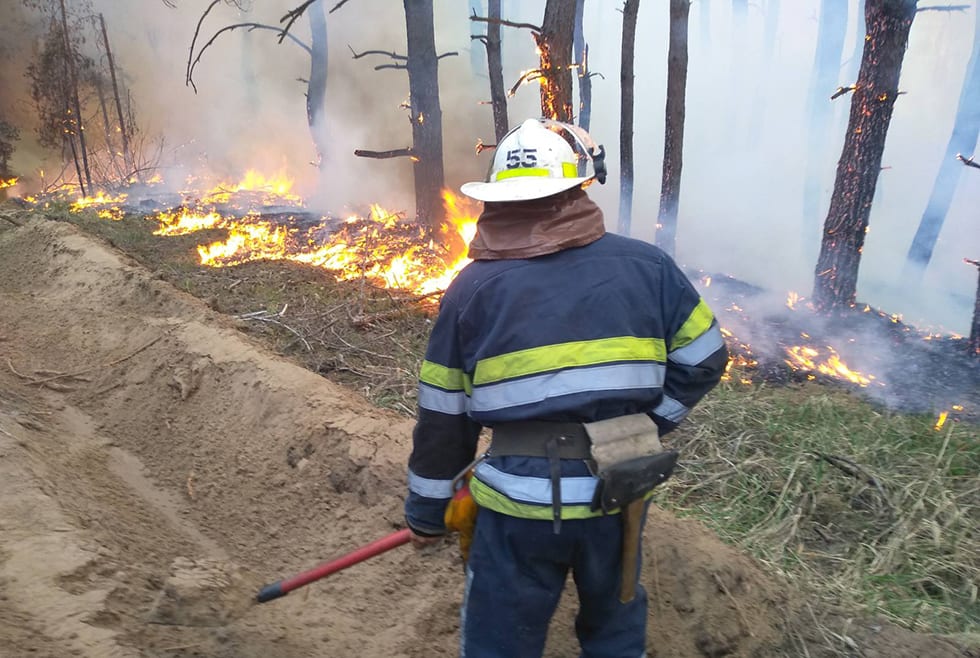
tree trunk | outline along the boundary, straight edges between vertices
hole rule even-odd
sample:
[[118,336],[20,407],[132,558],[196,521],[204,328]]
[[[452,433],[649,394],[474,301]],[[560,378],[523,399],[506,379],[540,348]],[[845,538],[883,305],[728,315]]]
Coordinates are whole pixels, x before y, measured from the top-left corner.
[[573,37],[574,59],[578,65],[579,99],[579,116],[578,125],[586,131],[590,131],[592,95],[591,75],[589,69],[589,48],[584,35],[584,8],[585,0],[577,0],[576,5],[574,33]]
[[322,171],[327,153],[328,145],[325,121],[325,103],[328,75],[328,45],[327,23],[323,1],[318,0],[307,9],[311,30],[311,64],[306,106],[309,129],[317,154],[317,167]]
[[927,204],[907,255],[905,273],[907,279],[919,279],[929,264],[941,229],[957,188],[963,166],[956,158],[957,154],[973,155],[980,132],[980,104],[976,101],[980,95],[980,10],[975,10],[976,23],[973,49],[962,88],[953,128]]
[[486,43],[488,68],[495,135],[498,144],[509,130],[509,124],[507,112],[507,93],[504,85],[502,69],[501,28],[499,21],[501,17],[501,0],[488,0],[488,17],[490,21],[487,27],[487,39]]
[[852,98],[849,122],[824,231],[816,269],[812,299],[818,309],[824,311],[838,310],[854,305],[859,266],[888,129],[894,108],[903,59],[918,0],[866,0],[866,19],[868,30],[857,86]]
[[576,0],[547,0],[542,25],[542,31],[536,38],[540,56],[541,84],[540,92],[542,116],[571,124],[574,120],[572,97],[573,83],[571,67],[572,63],[573,35],[575,20]]
[[410,118],[413,134],[414,172],[417,219],[435,229],[442,226],[445,216],[441,195],[444,184],[444,174],[441,107],[439,102],[438,61],[434,40],[433,0],[404,0],[407,32],[407,67],[409,79],[410,103]]
[[135,166],[133,155],[130,148],[129,137],[129,131],[122,107],[113,56],[110,48],[104,16],[100,12],[99,16],[104,47],[107,59],[107,64],[109,69],[118,121],[124,161],[127,169],[127,176],[135,173],[138,180],[142,180],[142,175]]
[[[74,122],[76,129],[85,181],[90,191],[92,186],[91,174],[88,161],[77,78],[75,67],[74,54],[68,27],[65,0],[60,0],[61,16],[64,40],[65,54],[65,59],[68,75],[69,92],[71,96],[72,110],[75,116]],[[80,177],[79,183],[84,197],[85,190]]]
[[975,300],[975,304],[971,327],[970,340],[969,344],[971,352],[974,356],[980,356],[980,263],[977,263],[978,271],[978,285]]
[[662,182],[656,244],[670,255],[674,256],[675,248],[682,167],[686,85],[688,62],[688,29],[690,4],[689,0],[670,0],[670,31],[668,53],[668,71],[665,115],[666,119]]
[[847,25],[848,0],[822,0],[820,12],[817,42],[807,101],[808,118],[806,127],[807,141],[803,196],[803,215],[805,244],[812,244],[816,239],[823,203],[823,193],[826,169],[829,169],[834,107],[830,98],[838,84],[843,49]]
[[620,138],[620,196],[618,226],[618,233],[625,236],[630,236],[633,195],[633,136],[634,114],[634,60],[636,27],[640,0],[626,0],[624,4],[621,57],[621,115]]

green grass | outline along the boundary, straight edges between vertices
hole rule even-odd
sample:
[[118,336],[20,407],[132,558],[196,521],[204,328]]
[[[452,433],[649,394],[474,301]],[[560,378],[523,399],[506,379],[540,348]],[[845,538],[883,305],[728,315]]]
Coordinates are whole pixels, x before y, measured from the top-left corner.
[[882,615],[914,630],[947,633],[980,631],[977,585],[980,581],[980,444],[977,426],[951,421],[937,431],[935,417],[899,414],[878,408],[842,390],[817,384],[781,387],[723,383],[698,406],[687,423],[666,441],[682,451],[683,467],[655,498],[659,504],[682,515],[699,518],[725,538],[828,601]]

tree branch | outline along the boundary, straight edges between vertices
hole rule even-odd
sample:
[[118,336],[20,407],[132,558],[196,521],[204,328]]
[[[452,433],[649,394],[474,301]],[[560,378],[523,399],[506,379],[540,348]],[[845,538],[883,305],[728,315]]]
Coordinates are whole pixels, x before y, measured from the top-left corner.
[[504,26],[522,29],[527,29],[540,34],[542,31],[542,27],[527,23],[514,22],[503,19],[492,19],[487,17],[477,16],[475,13],[470,16],[471,21],[477,22],[498,24]]
[[289,11],[280,19],[280,23],[286,22],[286,25],[283,27],[279,39],[280,44],[288,33],[294,23],[305,13],[306,9],[316,2],[318,0],[305,0],[301,5]]
[[402,61],[408,61],[408,56],[399,55],[395,52],[379,50],[369,50],[358,53],[349,45],[348,46],[353,56],[352,59],[358,59],[368,55],[386,55],[392,59]]
[[980,169],[980,164],[975,162],[972,156],[968,158],[961,154],[957,154],[956,158],[960,161],[965,165],[971,167]]
[[943,6],[933,6],[919,7],[915,10],[918,12],[932,11],[941,12],[952,12],[956,11],[963,12],[970,8],[970,5],[947,5]]
[[192,40],[189,51],[187,66],[185,76],[185,86],[190,83],[196,94],[197,90],[193,83],[191,76],[192,60],[197,39],[199,35],[200,29],[207,15],[221,0],[213,0],[206,10],[202,14],[197,24]]
[[856,90],[856,85],[851,85],[849,86],[839,86],[829,99],[835,100],[839,97]]
[[197,90],[193,82],[192,77],[194,69],[202,57],[205,50],[213,44],[222,33],[240,28],[247,28],[251,31],[259,29],[274,31],[280,34],[280,36],[288,36],[290,40],[296,44],[312,56],[312,48],[298,38],[293,35],[282,35],[281,28],[258,23],[239,23],[223,27],[217,31],[201,49],[188,70],[188,81],[196,92]]
[[437,60],[440,60],[446,57],[454,56],[458,56],[459,53],[456,51],[450,51],[437,56]]
[[387,159],[399,157],[416,157],[411,146],[406,148],[383,151],[375,151],[359,149],[354,151],[354,156],[378,159]]
[[340,8],[350,0],[341,0],[331,9],[330,9],[328,13],[332,13]]

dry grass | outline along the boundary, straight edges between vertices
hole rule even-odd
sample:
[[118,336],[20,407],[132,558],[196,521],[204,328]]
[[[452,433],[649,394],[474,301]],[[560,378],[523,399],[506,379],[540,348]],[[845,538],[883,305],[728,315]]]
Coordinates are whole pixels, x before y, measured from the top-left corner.
[[667,438],[683,453],[683,469],[658,495],[660,505],[704,520],[725,539],[750,551],[766,564],[832,603],[880,614],[914,630],[945,633],[980,631],[978,588],[980,581],[980,447],[977,426],[953,422],[936,431],[934,417],[906,415],[875,408],[842,390],[814,384],[779,388],[723,384],[698,407],[687,426]]

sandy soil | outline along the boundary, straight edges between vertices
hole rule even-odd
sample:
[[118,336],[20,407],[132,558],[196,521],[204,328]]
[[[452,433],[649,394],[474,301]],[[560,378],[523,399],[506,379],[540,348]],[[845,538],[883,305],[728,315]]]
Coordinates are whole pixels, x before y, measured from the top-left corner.
[[[411,421],[369,405],[361,396],[265,351],[236,328],[235,321],[210,310],[69,225],[39,221],[0,232],[0,656],[296,657],[455,656],[463,569],[451,542],[422,555],[401,547],[265,605],[250,604],[259,586],[309,568],[400,528]],[[844,655],[939,658],[978,655],[957,642],[910,633],[881,622],[851,620],[806,601],[699,525],[654,509],[646,529],[644,579],[650,594],[649,655],[658,657]],[[547,656],[577,656],[573,629],[574,595],[568,593],[552,626]]]

